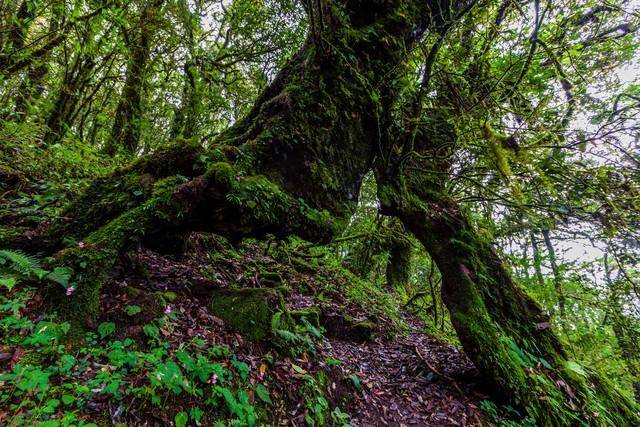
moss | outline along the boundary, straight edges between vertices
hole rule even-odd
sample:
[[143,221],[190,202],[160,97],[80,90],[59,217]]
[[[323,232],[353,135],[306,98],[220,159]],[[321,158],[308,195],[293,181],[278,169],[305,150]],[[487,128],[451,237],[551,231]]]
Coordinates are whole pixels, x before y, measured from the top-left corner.
[[21,239],[25,238],[24,233],[29,229],[26,227],[12,226],[4,225],[0,225],[0,247],[9,247],[13,245],[13,242],[19,241]]
[[355,342],[372,341],[376,332],[376,324],[370,321],[359,321],[347,314],[333,313],[323,313],[320,320],[321,325],[325,328],[328,336],[350,340]]
[[411,269],[412,249],[410,242],[404,239],[397,239],[392,242],[386,269],[386,276],[387,284],[397,291],[401,289],[406,289],[409,284],[409,278]]
[[214,292],[210,305],[212,314],[224,320],[230,327],[250,340],[255,341],[265,340],[271,334],[273,317],[284,310],[279,289],[255,288],[246,288],[244,289],[221,289]]
[[160,292],[156,292],[156,294],[168,302],[173,302],[177,299],[177,295],[175,292],[169,291],[158,291]]
[[216,162],[209,165],[207,171],[206,176],[211,179],[220,184],[226,189],[231,188],[233,184],[236,177],[237,173],[234,168],[230,163],[221,161],[220,162]]
[[302,323],[302,318],[304,318],[312,325],[318,329],[321,325],[320,323],[321,311],[318,307],[312,307],[307,309],[301,310],[293,310],[289,311],[289,314],[293,320],[297,323]]
[[155,187],[152,197],[142,205],[128,211],[84,238],[82,245],[64,250],[61,256],[60,263],[65,266],[69,267],[73,270],[72,283],[75,289],[71,297],[55,295],[60,313],[66,318],[72,317],[84,322],[98,314],[100,290],[107,274],[109,274],[123,249],[133,238],[142,236],[155,226],[179,217],[184,207],[172,202],[172,196],[177,185],[181,180],[178,176],[159,181]]
[[26,183],[26,179],[25,175],[21,172],[16,170],[9,166],[5,164],[0,163],[0,189],[6,190],[12,188],[19,188],[21,185]]
[[[71,238],[80,239],[115,218],[123,212],[141,205],[152,193],[156,179],[148,174],[131,173],[124,176],[111,176],[95,180],[83,194],[71,202],[60,215],[62,219],[53,223],[46,231],[46,236],[58,238]],[[72,218],[71,222],[65,218]]]

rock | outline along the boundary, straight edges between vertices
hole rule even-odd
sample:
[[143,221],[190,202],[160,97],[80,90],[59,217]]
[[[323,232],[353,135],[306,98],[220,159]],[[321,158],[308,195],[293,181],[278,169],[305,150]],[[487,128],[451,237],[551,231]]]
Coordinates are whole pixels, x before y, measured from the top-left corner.
[[369,321],[363,321],[355,319],[347,314],[333,313],[329,312],[322,315],[320,321],[321,325],[326,329],[326,335],[332,337],[343,339],[356,342],[372,341],[375,335],[376,329],[374,323]]
[[213,292],[210,307],[213,315],[222,319],[230,327],[250,340],[255,341],[263,340],[271,334],[271,322],[276,313],[285,311],[279,288],[246,288],[244,289],[218,289]]

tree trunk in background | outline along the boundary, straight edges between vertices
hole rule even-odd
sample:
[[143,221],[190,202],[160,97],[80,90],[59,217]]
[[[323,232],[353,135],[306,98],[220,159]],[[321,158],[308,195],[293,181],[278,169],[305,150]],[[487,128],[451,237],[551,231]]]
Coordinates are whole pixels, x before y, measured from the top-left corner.
[[72,67],[66,71],[58,96],[46,121],[47,130],[43,136],[43,140],[46,145],[51,145],[60,141],[64,136],[67,131],[72,125],[72,119],[75,115],[80,99],[80,94],[84,91],[87,81],[90,77],[95,65],[94,59],[81,53],[78,53]]
[[178,3],[181,14],[182,22],[188,41],[188,55],[183,66],[184,78],[182,98],[180,107],[175,109],[171,132],[171,139],[182,138],[189,139],[197,135],[198,131],[198,123],[202,110],[202,97],[203,83],[200,76],[200,68],[201,62],[199,58],[197,42],[195,38],[196,31],[201,31],[200,24],[201,4],[196,1],[194,13],[190,10],[189,6],[185,0],[180,0]]
[[614,334],[616,337],[622,358],[625,362],[632,377],[632,384],[636,401],[640,403],[640,351],[638,348],[638,334],[628,333],[634,329],[629,324],[629,318],[624,313],[623,305],[621,301],[620,291],[611,277],[611,270],[608,263],[608,253],[605,252],[604,259],[605,278],[609,291],[608,305],[610,310],[608,315]]
[[404,239],[394,239],[391,243],[386,269],[386,280],[388,285],[395,290],[404,289],[408,289],[411,267],[411,256],[412,248],[410,243]]
[[128,43],[129,53],[124,84],[118,105],[116,109],[114,123],[108,140],[105,147],[105,153],[112,155],[122,149],[129,153],[134,153],[138,150],[141,133],[143,116],[142,105],[142,100],[147,68],[151,52],[151,42],[155,32],[156,20],[165,0],[149,0],[141,12],[133,39]]
[[26,120],[30,108],[33,101],[38,100],[44,91],[44,79],[48,72],[48,66],[44,64],[34,67],[30,67],[26,77],[22,81],[15,100],[15,112],[18,116],[17,121],[22,122]]
[[549,256],[550,263],[554,278],[554,288],[557,300],[558,300],[559,312],[561,318],[565,318],[565,307],[566,303],[564,293],[562,286],[562,278],[557,263],[556,253],[550,237],[550,233],[548,229],[543,229],[542,233]]
[[16,12],[11,17],[10,22],[6,22],[6,27],[3,25],[0,31],[0,70],[4,69],[11,64],[24,53],[21,51],[25,45],[25,41],[30,27],[34,19],[38,1],[36,0],[22,0]]
[[530,231],[530,238],[532,246],[533,252],[533,259],[535,275],[539,286],[541,287],[544,286],[544,279],[541,268],[542,260],[538,244],[538,242],[534,233]]
[[171,136],[172,139],[181,138],[189,139],[193,137],[197,134],[197,130],[198,120],[201,113],[201,84],[198,71],[193,61],[186,61],[184,67],[185,79],[181,104],[180,108],[176,109],[172,125]]

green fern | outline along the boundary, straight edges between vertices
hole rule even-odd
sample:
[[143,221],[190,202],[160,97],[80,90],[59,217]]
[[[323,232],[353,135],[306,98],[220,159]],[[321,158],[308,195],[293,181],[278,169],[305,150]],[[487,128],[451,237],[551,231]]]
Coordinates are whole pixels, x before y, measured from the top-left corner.
[[41,279],[47,276],[49,272],[43,269],[42,268],[38,259],[33,256],[17,250],[0,250],[0,277],[11,277],[18,281],[29,278],[36,278]]

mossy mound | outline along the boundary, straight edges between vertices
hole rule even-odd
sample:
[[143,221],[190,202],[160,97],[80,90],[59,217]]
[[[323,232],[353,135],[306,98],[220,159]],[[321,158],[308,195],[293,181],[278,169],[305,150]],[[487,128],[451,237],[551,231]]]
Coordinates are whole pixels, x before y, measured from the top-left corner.
[[375,335],[376,327],[374,323],[368,320],[358,320],[347,314],[331,313],[323,313],[320,319],[320,323],[326,330],[327,336],[358,342],[372,341]]
[[210,303],[211,313],[225,321],[232,329],[253,341],[263,340],[269,336],[271,332],[272,319],[276,314],[285,310],[280,289],[264,288],[247,288],[243,289],[219,289],[214,292]]

